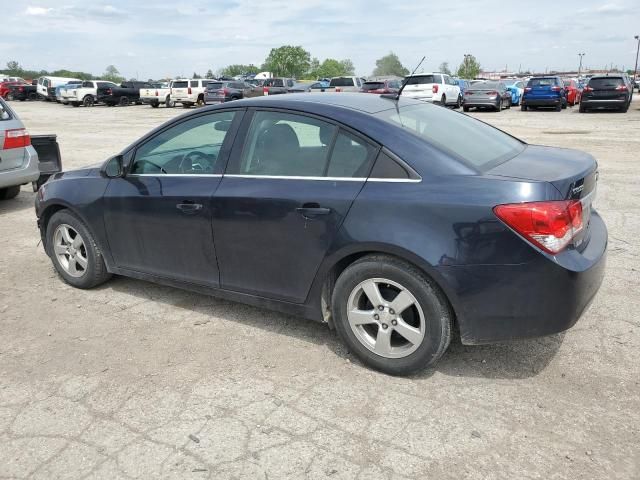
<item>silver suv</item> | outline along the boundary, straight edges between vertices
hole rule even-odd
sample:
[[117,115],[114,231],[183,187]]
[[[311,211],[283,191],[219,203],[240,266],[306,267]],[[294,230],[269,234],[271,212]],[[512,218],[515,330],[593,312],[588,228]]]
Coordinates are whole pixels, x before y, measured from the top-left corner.
[[15,198],[20,191],[20,185],[37,181],[40,176],[38,157],[36,151],[31,144],[31,139],[23,124],[12,109],[0,98],[0,200]]

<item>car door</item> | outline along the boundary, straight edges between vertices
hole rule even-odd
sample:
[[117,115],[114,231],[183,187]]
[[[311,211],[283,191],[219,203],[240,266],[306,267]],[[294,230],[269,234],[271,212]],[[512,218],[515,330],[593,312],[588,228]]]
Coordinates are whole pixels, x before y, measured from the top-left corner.
[[111,180],[104,195],[104,220],[110,248],[115,264],[122,269],[213,287],[219,286],[219,275],[211,225],[212,196],[219,184],[233,139],[243,113],[243,110],[225,110],[187,117],[142,142],[134,151],[125,177]]
[[377,147],[331,122],[302,114],[258,109],[246,117],[233,149],[228,168],[215,195],[214,228],[221,275],[221,286],[225,289],[298,303],[305,301],[316,272],[353,202],[366,181]]

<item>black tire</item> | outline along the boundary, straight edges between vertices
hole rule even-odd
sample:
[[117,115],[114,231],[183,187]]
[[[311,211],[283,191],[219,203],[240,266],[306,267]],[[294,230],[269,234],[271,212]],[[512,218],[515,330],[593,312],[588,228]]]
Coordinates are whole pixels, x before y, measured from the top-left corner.
[[525,113],[528,109],[529,108],[525,105],[521,103],[521,111],[525,111]]
[[20,193],[20,189],[21,189],[20,185],[16,185],[18,186],[13,186],[2,188],[0,188],[0,200],[9,200],[14,198]]
[[168,108],[172,108],[175,106],[175,102],[172,101],[170,97],[171,96],[167,96],[167,97],[165,101],[165,107]]
[[151,104],[150,104],[152,108],[158,108],[159,106],[159,102],[155,101],[156,102],[151,102]]
[[182,103],[182,107],[185,108],[190,108],[192,105],[189,103]]
[[466,106],[463,106],[463,110],[464,112],[468,112],[470,111],[470,107]]
[[197,106],[200,107],[205,105],[206,103],[203,95],[200,95],[197,100],[196,103]]
[[503,108],[503,100],[501,97],[500,99],[496,106],[494,107],[496,112],[501,112]]
[[86,107],[90,107],[94,106],[94,100],[93,96],[89,95],[87,95],[83,98],[82,105]]
[[130,101],[129,97],[125,96],[121,96],[123,97],[120,97],[119,104],[121,106],[129,106],[131,102]]
[[587,109],[581,104],[580,103],[579,109],[579,113],[586,113]]
[[440,104],[442,105],[440,106],[446,107],[446,96],[444,93],[441,98]]
[[6,97],[6,100],[9,101],[14,101],[15,99],[15,97],[13,93],[8,93]]
[[28,99],[32,101],[37,100],[38,96],[37,97],[37,93],[33,92],[30,92],[28,96]]
[[506,109],[511,109],[512,105],[512,101],[511,96],[508,100],[508,101]]
[[[86,225],[75,215],[68,210],[60,210],[53,215],[49,221],[46,228],[47,252],[56,270],[65,282],[77,288],[84,289],[89,289],[97,286],[108,280],[112,275],[107,271],[101,251],[96,244],[93,236]],[[83,238],[87,261],[87,267],[81,277],[75,277],[68,274],[60,263],[53,250],[54,238],[54,234],[57,228],[62,224],[66,224],[72,227]]]
[[73,107],[78,107],[80,106],[80,102],[73,101],[75,102],[70,102]]
[[557,112],[561,112],[562,108],[562,104],[561,103],[557,105],[556,104],[555,111]]
[[[437,286],[416,267],[400,259],[382,254],[365,256],[348,267],[337,280],[332,295],[332,313],[335,326],[339,336],[352,352],[368,366],[392,375],[407,375],[435,364],[442,356],[450,343],[452,332],[453,314],[446,298]],[[350,325],[347,317],[348,303],[351,293],[361,282],[374,278],[383,278],[400,284],[414,296],[424,314],[425,334],[418,347],[412,353],[400,358],[387,358],[375,353],[364,345],[356,336]]]

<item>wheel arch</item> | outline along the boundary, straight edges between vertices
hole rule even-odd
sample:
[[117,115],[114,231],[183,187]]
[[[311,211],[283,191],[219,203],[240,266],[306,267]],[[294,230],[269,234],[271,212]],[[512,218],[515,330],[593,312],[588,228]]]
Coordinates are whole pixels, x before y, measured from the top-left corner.
[[439,272],[426,261],[408,250],[394,245],[382,243],[372,243],[347,247],[326,257],[319,270],[310,292],[309,302],[321,312],[322,321],[327,322],[333,329],[333,324],[328,309],[336,280],[344,270],[357,261],[366,256],[383,255],[396,258],[410,264],[419,270],[440,289],[447,301],[454,316],[454,325],[458,330],[458,314],[455,307],[456,294]]

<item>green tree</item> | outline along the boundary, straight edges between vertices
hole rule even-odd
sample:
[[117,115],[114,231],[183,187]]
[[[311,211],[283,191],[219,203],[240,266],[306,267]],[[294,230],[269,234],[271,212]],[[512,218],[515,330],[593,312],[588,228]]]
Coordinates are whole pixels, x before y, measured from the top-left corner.
[[214,77],[213,71],[210,68],[205,75],[205,78],[208,79],[213,79]]
[[250,74],[254,74],[259,73],[259,68],[252,64],[248,65],[238,64],[232,64],[225,67],[219,71],[221,76],[230,77],[234,77],[238,75]]
[[308,73],[307,74],[308,78],[315,79],[320,78],[319,72],[320,66],[320,62],[318,58],[315,57],[311,59]]
[[477,77],[480,72],[481,68],[480,64],[474,56],[469,54],[470,55],[465,55],[463,62],[460,65],[457,71],[457,76],[464,79],[473,79]]
[[193,72],[193,74],[191,78],[195,79],[199,79],[202,78],[200,75],[195,72]]
[[110,81],[116,83],[120,83],[125,80],[120,74],[119,70],[113,65],[106,66],[106,68],[104,73],[102,77],[105,80]]
[[440,65],[439,70],[440,72],[445,74],[448,75],[452,75],[452,73],[449,67],[449,63],[447,62],[442,62]]
[[20,65],[17,61],[8,61],[6,64],[7,70],[6,68],[5,73],[11,76],[21,76],[24,72],[23,68]]
[[301,78],[309,71],[311,63],[310,53],[301,46],[294,46],[286,45],[271,50],[267,58],[262,66],[263,70],[272,72],[276,76],[286,76],[296,78]]
[[373,73],[374,76],[405,76],[409,74],[409,70],[404,67],[401,63],[397,55],[391,52],[389,54],[381,58],[376,61],[376,67]]

